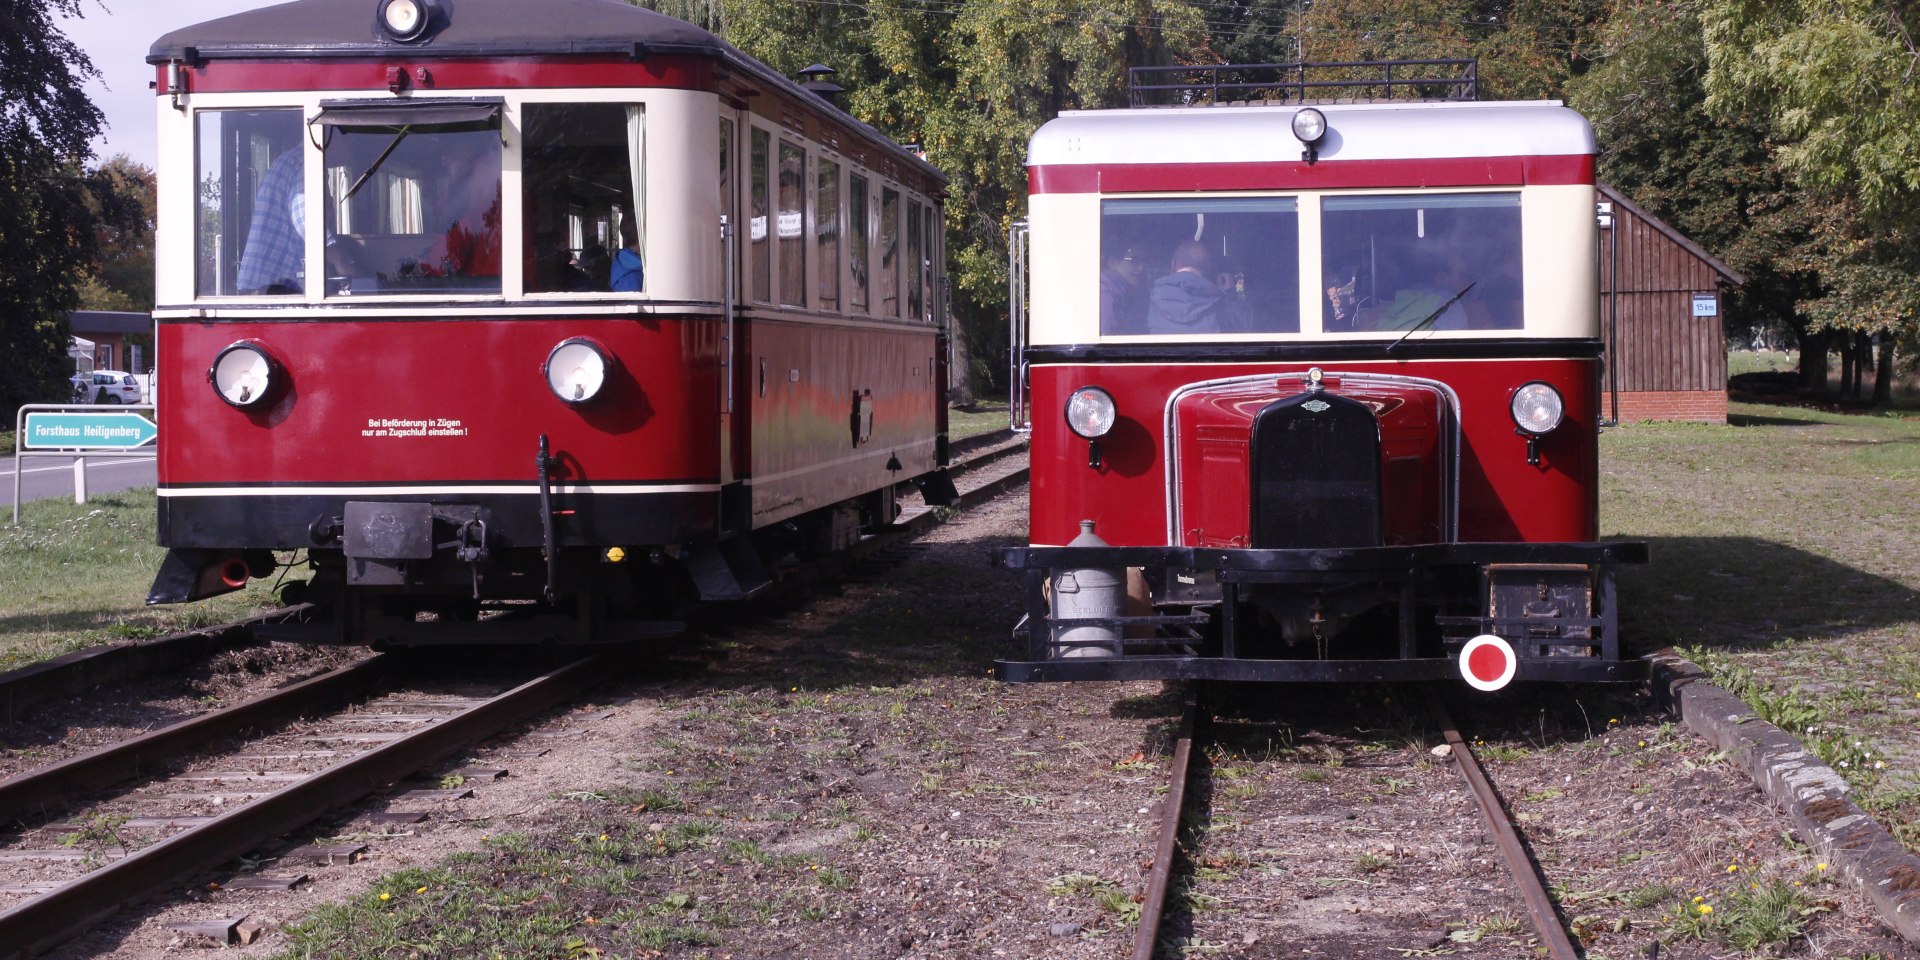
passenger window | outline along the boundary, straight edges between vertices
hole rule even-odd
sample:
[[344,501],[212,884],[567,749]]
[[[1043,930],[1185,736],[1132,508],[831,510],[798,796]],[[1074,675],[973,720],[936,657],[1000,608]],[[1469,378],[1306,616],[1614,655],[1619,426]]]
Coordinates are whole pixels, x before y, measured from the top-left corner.
[[923,296],[924,312],[921,317],[928,322],[934,322],[940,310],[940,305],[936,303],[936,275],[940,266],[939,260],[940,256],[938,243],[940,226],[936,214],[936,208],[927,205],[924,209],[923,222],[923,252],[925,266],[923,272]]
[[1297,204],[1293,198],[1208,198],[1182,199],[1110,200],[1102,203],[1099,331],[1104,335],[1158,335],[1298,332],[1299,328],[1299,246]]
[[881,316],[899,317],[899,194],[895,190],[883,188],[878,232],[879,262],[877,292]]
[[788,306],[804,306],[806,291],[805,239],[803,221],[804,197],[806,184],[805,153],[799,146],[783,141],[779,144],[779,208],[780,304]]
[[819,306],[826,310],[839,310],[840,270],[839,266],[840,208],[839,167],[837,163],[823,158],[818,161],[813,217],[817,257]]
[[1520,329],[1523,297],[1520,196],[1512,193],[1324,198],[1322,237],[1323,326],[1328,332],[1409,331],[1431,317],[1428,328],[1447,330]]
[[865,314],[868,309],[870,240],[873,220],[869,209],[868,180],[858,175],[849,175],[848,228],[850,275],[849,301],[852,311]]
[[527,104],[523,109],[523,147],[524,223],[526,258],[525,288],[529,293],[639,291],[645,278],[644,223],[635,200],[642,181],[644,115],[640,105],[596,104]]
[[922,218],[921,206],[916,203],[909,203],[907,210],[907,270],[908,318],[917,321],[923,319],[922,277],[925,265],[921,224]]
[[750,269],[752,280],[752,299],[762,303],[771,301],[771,251],[769,225],[770,195],[768,172],[770,157],[770,137],[766,131],[752,128],[750,138],[750,197],[751,219],[749,234],[751,248]]
[[302,112],[297,109],[204,111],[197,115],[197,158],[196,294],[200,296],[251,295],[297,295],[305,292],[305,192]]

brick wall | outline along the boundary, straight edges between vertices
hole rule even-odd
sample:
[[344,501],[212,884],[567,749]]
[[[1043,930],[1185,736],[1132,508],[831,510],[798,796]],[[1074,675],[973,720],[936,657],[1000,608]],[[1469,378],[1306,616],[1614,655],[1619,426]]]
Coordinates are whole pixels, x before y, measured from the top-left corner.
[[[1724,390],[1704,391],[1622,391],[1619,396],[1619,417],[1622,422],[1657,420],[1672,421],[1687,421],[1724,424],[1727,420],[1728,398]],[[1612,414],[1611,397],[1602,394],[1602,412],[1608,415]]]

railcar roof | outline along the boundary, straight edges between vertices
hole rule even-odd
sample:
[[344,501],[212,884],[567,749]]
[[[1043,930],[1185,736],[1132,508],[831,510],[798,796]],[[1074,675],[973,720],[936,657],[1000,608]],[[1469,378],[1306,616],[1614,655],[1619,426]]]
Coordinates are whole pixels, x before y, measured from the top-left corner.
[[[1329,131],[1319,150],[1320,161],[1528,156],[1591,155],[1595,150],[1592,128],[1581,115],[1556,101],[1523,102],[1311,103],[1326,116]],[[1300,160],[1303,148],[1291,131],[1291,121],[1302,105],[1280,106],[1210,106],[1071,111],[1043,125],[1030,140],[1028,165],[1236,163]]]
[[[403,57],[409,61],[499,56],[644,55],[648,54],[711,57],[810,104],[818,99],[798,84],[704,29],[684,21],[616,0],[441,0],[445,23],[430,28],[425,38],[408,44],[384,39],[375,23],[375,5],[367,0],[296,0],[183,27],[158,38],[151,47],[146,62],[264,59]],[[836,111],[843,123],[897,151],[898,143],[851,115]],[[906,158],[944,184],[947,178],[936,168],[909,154]]]

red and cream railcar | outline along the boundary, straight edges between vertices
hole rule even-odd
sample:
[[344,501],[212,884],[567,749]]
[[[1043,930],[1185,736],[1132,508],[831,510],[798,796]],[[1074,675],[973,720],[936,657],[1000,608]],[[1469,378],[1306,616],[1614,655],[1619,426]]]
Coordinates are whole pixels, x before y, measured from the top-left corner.
[[1460,674],[1485,689],[1518,679],[1597,680],[1629,677],[1615,619],[1614,565],[1644,559],[1645,545],[1597,542],[1597,445],[1601,351],[1597,317],[1593,134],[1583,118],[1556,103],[1402,102],[1203,106],[1069,112],[1043,126],[1030,142],[1030,222],[1017,242],[1031,308],[1016,324],[1032,428],[1031,545],[1002,552],[1002,564],[1029,572],[1024,656],[999,663],[1008,680],[1199,678],[1254,680],[1422,679]]
[[[938,495],[945,483],[942,175],[920,158],[700,28],[616,0],[301,0],[183,28],[154,43],[159,122],[158,352],[160,377],[159,542],[170,550],[149,602],[188,601],[275,572],[275,552],[304,551],[313,575],[297,593],[334,613],[329,628],[349,640],[392,643],[484,637],[598,639],[643,633],[658,596],[689,583],[707,597],[739,597],[765,581],[764,559],[792,548],[831,548],[894,518],[894,487],[918,479]],[[528,616],[476,618],[490,604]]]

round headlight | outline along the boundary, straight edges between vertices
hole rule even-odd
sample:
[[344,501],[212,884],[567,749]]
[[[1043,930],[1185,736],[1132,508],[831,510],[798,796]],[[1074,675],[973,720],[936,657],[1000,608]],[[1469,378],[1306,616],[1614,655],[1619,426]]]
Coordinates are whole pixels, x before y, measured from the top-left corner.
[[237,408],[251,408],[265,403],[283,378],[281,365],[262,347],[254,343],[243,341],[226,346],[216,357],[208,373],[208,379],[223,401]]
[[1564,413],[1564,402],[1559,392],[1549,384],[1535,381],[1525,384],[1515,392],[1511,405],[1511,410],[1514,421],[1519,429],[1527,433],[1539,435],[1552,431],[1561,423]]
[[1099,387],[1089,386],[1076,390],[1069,398],[1066,408],[1066,421],[1071,430],[1081,437],[1092,440],[1105,435],[1113,428],[1116,418],[1115,404],[1109,393]]
[[572,338],[561,342],[552,349],[543,367],[543,373],[550,389],[556,397],[571,405],[582,405],[595,399],[603,390],[611,364],[606,355],[596,343],[583,338]]
[[1294,134],[1301,142],[1311,145],[1317,143],[1325,136],[1327,129],[1326,118],[1322,112],[1313,108],[1304,108],[1295,113],[1291,121],[1291,127]]
[[427,23],[427,14],[421,0],[379,0],[378,17],[383,30],[394,40],[409,41],[417,38],[423,33]]

